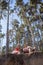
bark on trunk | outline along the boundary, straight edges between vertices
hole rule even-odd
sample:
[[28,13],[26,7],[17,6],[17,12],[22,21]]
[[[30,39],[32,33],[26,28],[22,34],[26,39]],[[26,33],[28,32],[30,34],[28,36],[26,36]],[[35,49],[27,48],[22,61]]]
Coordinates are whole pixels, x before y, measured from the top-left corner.
[[9,32],[8,34],[9,28],[9,4],[10,0],[8,2],[8,11],[7,22],[7,32],[6,43],[6,57],[9,51]]

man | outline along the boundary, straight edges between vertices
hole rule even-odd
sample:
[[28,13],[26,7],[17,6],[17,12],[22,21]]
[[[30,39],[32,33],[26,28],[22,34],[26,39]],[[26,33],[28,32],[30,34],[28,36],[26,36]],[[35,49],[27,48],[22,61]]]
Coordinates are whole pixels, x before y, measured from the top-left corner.
[[12,54],[20,54],[20,44],[18,43],[16,47],[12,52]]
[[34,52],[36,48],[37,47],[26,46],[27,47],[23,48],[23,52],[25,53],[29,53],[29,54]]

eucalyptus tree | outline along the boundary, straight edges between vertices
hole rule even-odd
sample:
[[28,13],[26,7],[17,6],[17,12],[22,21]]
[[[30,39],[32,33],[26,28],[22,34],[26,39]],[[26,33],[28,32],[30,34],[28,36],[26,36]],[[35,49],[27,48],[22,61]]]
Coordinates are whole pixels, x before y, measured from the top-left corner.
[[10,5],[10,0],[8,0],[8,11],[7,22],[7,33],[6,44],[6,54],[8,54],[9,50],[9,32],[8,34],[9,28],[9,8],[10,10],[9,3]]
[[[16,10],[18,10],[17,12],[18,16],[20,16],[22,20],[23,18],[24,25],[26,25],[28,27],[26,28],[30,30],[32,42],[33,46],[34,46],[35,41],[34,40],[34,32],[35,30],[33,32],[32,26],[31,26],[33,22],[36,22],[40,20],[40,22],[42,22],[40,17],[41,15],[39,14],[41,14],[38,7],[39,6],[42,4],[41,0],[30,0],[30,4],[28,1],[26,4],[22,1],[24,0],[19,1],[21,0],[16,0],[16,4],[17,8]],[[38,28],[37,32],[39,30]],[[19,10],[19,14],[18,12]],[[39,4],[39,5],[38,6],[38,4]],[[39,11],[39,12],[38,13],[38,11]],[[36,27],[37,29],[37,26]],[[34,27],[34,29],[35,29],[35,28]]]
[[9,32],[8,34],[9,28],[9,24],[10,20],[9,22],[10,15],[12,12],[13,11],[11,7],[10,8],[11,2],[11,0],[2,0],[1,3],[1,10],[5,12],[4,15],[4,17],[8,18],[6,19],[7,21],[7,25],[6,38],[6,55],[9,51]]
[[16,44],[15,40],[16,40],[15,36],[15,32],[14,29],[10,29],[9,32],[9,50],[12,46],[12,51],[16,45],[15,42]]
[[17,1],[17,5],[21,6],[20,7],[20,9],[19,14],[22,19],[23,19],[24,23],[27,27],[27,29],[29,29],[31,33],[32,39],[32,43],[34,46],[34,39],[33,34],[31,28],[30,19],[29,15],[31,15],[31,12],[28,11],[31,11],[31,6],[28,5],[28,3],[26,4],[23,3],[23,0],[22,1],[18,0]]
[[3,0],[1,3],[2,9],[4,11],[8,11],[7,20],[7,32],[6,43],[6,55],[8,53],[9,47],[9,36],[8,32],[9,28],[9,4],[10,0],[7,2],[5,1],[7,0]]
[[2,14],[2,8],[1,4],[2,0],[0,2],[0,42],[1,52],[2,50],[3,39],[5,35],[6,34],[2,33],[2,29],[1,20],[3,19]]
[[24,34],[24,26],[25,28],[24,24],[19,24],[19,21],[15,19],[12,23],[12,29],[15,34],[15,38],[16,42],[15,41],[16,44],[21,43],[21,39],[23,38]]
[[[4,17],[7,17],[7,31],[6,42],[6,55],[8,53],[9,49],[9,36],[8,32],[9,30],[9,12],[10,6],[9,8],[10,2],[10,0],[2,0],[0,4],[1,5],[1,9],[2,13],[5,12],[4,15]],[[7,14],[6,15],[6,13],[7,13]]]
[[[35,13],[36,21],[35,28],[37,28],[37,35],[35,34],[38,38],[37,39],[38,44],[37,42],[38,46],[40,46],[41,43],[39,43],[40,41],[38,42],[39,38],[40,38],[41,41],[42,36],[41,37],[42,33],[42,29],[41,31],[43,23],[43,21],[42,14],[43,16],[43,7],[42,9],[43,5],[42,7],[43,3],[41,0],[38,0],[40,1],[36,0],[37,2],[36,3],[37,7],[36,5],[36,15]],[[34,5],[34,2],[33,3]],[[39,6],[39,7],[38,8],[38,6]]]
[[[36,12],[34,16],[35,16],[35,22],[36,20],[35,24],[36,23],[34,27],[37,29],[37,35],[35,34],[38,38],[37,39],[37,43],[39,39],[39,37],[41,41],[41,35],[40,35],[42,31],[41,29],[43,24],[42,25],[43,22],[41,17],[43,14],[42,13],[43,9],[42,11],[39,9],[42,9],[42,4],[41,0],[37,1],[39,0],[36,0],[36,6],[37,4],[36,8]],[[39,44],[39,43],[36,44],[40,45]],[[34,2],[33,3],[34,5]],[[39,6],[39,7],[38,8],[38,6]],[[40,32],[39,33],[39,31],[40,31]],[[35,33],[36,33],[36,32],[35,31]]]
[[43,3],[41,3],[40,11],[41,15],[41,18],[40,16],[42,23],[41,24],[42,36],[43,34]]
[[[17,35],[19,39],[20,40],[18,40],[20,44],[24,44],[22,42],[25,41],[22,39],[26,36],[25,35],[24,31],[25,33],[24,28],[25,28],[24,24],[21,24],[18,30],[19,34],[19,37],[17,33]],[[23,40],[23,41],[22,41],[22,40]]]
[[[16,37],[15,36],[16,40],[16,44],[19,42],[17,40],[20,38],[17,38],[17,34],[20,35],[16,32],[18,32],[19,25],[19,21],[17,19],[14,19],[13,23],[12,21],[12,28],[14,32]],[[18,35],[18,37],[19,37],[19,36]]]
[[40,19],[41,23],[40,24],[41,36],[40,47],[43,51],[43,2],[41,2],[40,11]]

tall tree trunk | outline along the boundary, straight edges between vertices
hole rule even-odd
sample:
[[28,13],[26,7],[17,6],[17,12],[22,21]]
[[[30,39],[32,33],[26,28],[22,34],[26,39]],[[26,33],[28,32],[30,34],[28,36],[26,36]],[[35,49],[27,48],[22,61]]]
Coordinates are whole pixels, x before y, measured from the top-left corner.
[[32,46],[34,46],[34,36],[31,25],[28,21],[29,20],[27,20],[30,32],[32,41]]
[[7,22],[7,32],[6,43],[6,57],[9,51],[9,32],[8,34],[9,28],[9,4],[10,0],[8,2],[8,11]]
[[31,33],[32,45],[33,47],[34,45],[34,35],[32,31],[31,26],[29,24],[29,29]]
[[14,40],[13,42],[13,51],[14,49]]

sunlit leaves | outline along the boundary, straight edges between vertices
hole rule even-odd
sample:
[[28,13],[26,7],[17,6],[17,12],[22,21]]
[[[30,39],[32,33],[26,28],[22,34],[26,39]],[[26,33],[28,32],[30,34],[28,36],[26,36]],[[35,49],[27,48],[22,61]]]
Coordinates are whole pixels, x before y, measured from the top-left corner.
[[2,38],[6,35],[5,34],[0,33],[0,38]]
[[16,31],[19,26],[19,22],[15,19],[12,23],[13,29],[16,29]]

